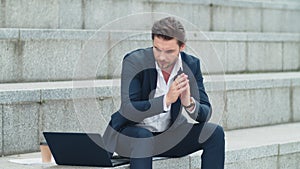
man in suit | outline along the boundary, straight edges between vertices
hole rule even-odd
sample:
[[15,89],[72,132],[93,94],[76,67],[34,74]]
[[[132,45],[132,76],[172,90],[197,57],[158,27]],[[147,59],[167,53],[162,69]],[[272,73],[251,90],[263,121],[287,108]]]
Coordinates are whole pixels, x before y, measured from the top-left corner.
[[[125,56],[123,61],[121,79],[121,105],[120,110],[113,114],[110,122],[104,136],[107,147],[110,152],[116,152],[120,155],[130,157],[130,169],[152,169],[152,157],[181,157],[203,149],[201,169],[220,169],[224,168],[225,147],[224,132],[221,126],[214,124],[208,122],[212,112],[210,103],[203,84],[203,79],[200,68],[200,63],[199,59],[184,52],[186,39],[183,25],[173,17],[167,17],[155,22],[152,28],[152,33],[153,47],[133,51]],[[184,115],[184,112],[197,123],[189,123]]]

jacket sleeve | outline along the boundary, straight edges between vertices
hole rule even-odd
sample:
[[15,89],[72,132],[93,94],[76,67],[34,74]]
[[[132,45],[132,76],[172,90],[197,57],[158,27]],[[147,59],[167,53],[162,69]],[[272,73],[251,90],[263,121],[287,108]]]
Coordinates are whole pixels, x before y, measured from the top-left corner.
[[196,108],[194,112],[191,115],[192,118],[199,122],[205,122],[209,120],[211,116],[212,111],[208,96],[205,90],[205,88],[203,82],[203,78],[200,67],[200,62],[197,58],[195,69],[196,68],[193,72],[194,76],[193,83],[191,83],[191,94],[193,98],[194,98],[196,102],[195,104]]
[[[143,81],[144,73],[148,70],[154,68],[148,66],[149,64],[144,63],[140,63],[137,57],[128,56],[123,60],[121,80],[121,107],[119,111],[122,116],[131,121],[139,122],[146,118],[159,114],[163,112],[163,96],[154,98],[150,97],[150,93],[156,91],[154,90],[149,92],[149,97],[145,98],[142,95],[143,92],[148,92],[146,91],[150,89],[145,89],[144,85],[145,81]],[[150,80],[155,80],[154,78]]]

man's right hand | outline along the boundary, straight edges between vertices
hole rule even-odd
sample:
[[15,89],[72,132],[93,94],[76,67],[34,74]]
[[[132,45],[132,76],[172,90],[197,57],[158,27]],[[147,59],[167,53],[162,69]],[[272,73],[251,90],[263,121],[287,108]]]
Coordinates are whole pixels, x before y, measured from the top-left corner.
[[168,106],[169,106],[176,101],[181,94],[183,92],[188,89],[189,85],[189,81],[187,75],[186,75],[183,73],[182,73],[173,81],[167,94],[166,95],[166,99],[165,99],[167,107]]

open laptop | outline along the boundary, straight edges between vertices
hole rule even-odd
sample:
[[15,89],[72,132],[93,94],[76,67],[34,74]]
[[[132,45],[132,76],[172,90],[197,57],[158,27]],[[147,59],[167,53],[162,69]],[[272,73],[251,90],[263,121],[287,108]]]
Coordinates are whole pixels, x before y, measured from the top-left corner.
[[54,132],[43,132],[45,138],[56,163],[59,165],[88,166],[108,167],[112,167],[130,163],[129,162],[129,159],[125,158],[111,159],[109,152],[105,150],[103,140],[100,134],[90,133],[76,133]]

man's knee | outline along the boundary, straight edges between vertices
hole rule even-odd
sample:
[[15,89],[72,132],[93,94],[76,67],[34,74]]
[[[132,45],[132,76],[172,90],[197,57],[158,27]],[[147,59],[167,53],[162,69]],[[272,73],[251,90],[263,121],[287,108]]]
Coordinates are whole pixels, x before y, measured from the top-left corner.
[[153,135],[150,131],[144,128],[138,127],[125,127],[127,128],[123,129],[121,133],[127,136],[137,138],[143,138],[152,137]]
[[148,157],[152,156],[153,145],[152,134],[149,130],[140,127],[134,126],[128,126],[121,131],[122,135],[118,135],[118,145],[116,151],[119,154],[125,157],[137,158]]
[[223,127],[222,127],[218,125],[217,126],[213,134],[215,141],[220,142],[224,142],[225,133],[224,132]]
[[138,130],[137,131],[136,135],[137,133],[136,138],[146,138],[151,137],[154,135],[148,130],[143,128],[141,128]]
[[207,123],[209,124],[206,124],[201,132],[199,139],[199,142],[202,143],[211,143],[224,144],[225,142],[224,138],[225,136],[224,132],[223,127],[220,126],[212,123]]

